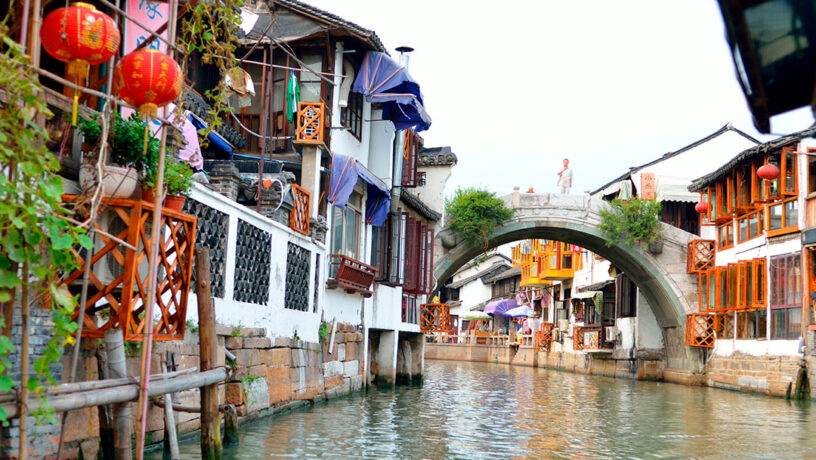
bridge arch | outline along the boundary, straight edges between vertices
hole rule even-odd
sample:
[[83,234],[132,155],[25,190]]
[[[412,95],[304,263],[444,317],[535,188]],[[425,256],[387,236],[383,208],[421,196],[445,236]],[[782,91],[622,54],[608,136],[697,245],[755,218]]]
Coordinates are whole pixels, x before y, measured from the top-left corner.
[[586,196],[551,194],[523,194],[516,193],[501,198],[516,212],[511,220],[494,230],[489,239],[487,248],[470,245],[454,238],[444,228],[438,235],[443,251],[434,263],[434,277],[438,288],[462,266],[486,250],[511,242],[528,239],[546,239],[562,241],[578,245],[604,257],[634,281],[648,302],[662,331],[667,360],[666,367],[696,373],[702,371],[702,357],[697,349],[685,346],[685,314],[693,312],[697,294],[696,278],[686,273],[686,254],[688,242],[697,236],[662,223],[665,237],[662,253],[654,255],[639,247],[629,248],[619,243],[609,247],[598,226],[601,220],[600,210],[607,206],[606,202]]

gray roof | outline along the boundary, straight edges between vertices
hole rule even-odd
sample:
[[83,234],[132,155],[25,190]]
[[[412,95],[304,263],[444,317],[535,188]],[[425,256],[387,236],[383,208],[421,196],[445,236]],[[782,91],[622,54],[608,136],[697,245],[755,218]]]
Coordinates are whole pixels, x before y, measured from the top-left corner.
[[[263,32],[269,30],[266,35],[275,40],[290,41],[314,35],[323,31],[341,30],[369,44],[374,50],[388,52],[375,32],[344,19],[334,14],[297,0],[273,0],[270,2],[276,10],[274,13],[259,13],[259,18],[252,30],[246,36],[250,39],[261,39]],[[281,7],[298,14],[299,18],[280,10]],[[274,15],[275,25],[268,29]]]
[[487,284],[485,279],[512,268],[502,262],[497,262],[484,270],[480,271],[475,274],[452,283],[449,283],[446,287],[453,289],[459,288],[482,277],[482,283]]
[[417,212],[430,221],[436,222],[440,220],[442,216],[442,214],[432,209],[417,196],[403,188],[400,188],[400,201],[406,204],[410,208]]
[[454,165],[458,162],[458,158],[452,151],[451,147],[447,146],[442,147],[423,148],[419,151],[417,161],[419,166],[443,166]]
[[600,291],[609,285],[614,284],[615,280],[611,279],[596,283],[591,285],[579,287],[577,288],[577,292],[581,292]]
[[484,279],[483,281],[486,283],[493,283],[516,276],[521,276],[521,271],[522,271],[521,267],[513,267],[508,270],[499,273]]
[[785,136],[780,137],[774,140],[752,147],[741,152],[726,164],[714,171],[706,175],[694,180],[688,189],[693,192],[697,192],[724,176],[735,167],[740,164],[765,155],[766,154],[797,143],[804,138],[809,137],[816,137],[816,122],[812,126],[802,131]]
[[639,166],[630,168],[629,171],[617,177],[590,193],[592,195],[596,194],[611,185],[615,183],[630,177],[634,173],[644,168],[676,156],[711,140],[729,131],[732,131],[759,145],[759,141],[747,134],[736,128],[730,122],[717,131],[705,137],[674,152],[669,152],[654,160]]

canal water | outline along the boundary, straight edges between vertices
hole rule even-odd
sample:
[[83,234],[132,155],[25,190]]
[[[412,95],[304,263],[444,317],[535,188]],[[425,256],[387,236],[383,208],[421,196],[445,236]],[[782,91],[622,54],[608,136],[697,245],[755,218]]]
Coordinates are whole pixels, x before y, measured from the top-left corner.
[[[425,381],[421,387],[369,391],[368,395],[343,398],[242,426],[240,447],[225,450],[225,458],[244,459],[283,458],[460,458],[464,459],[527,458],[816,458],[816,421],[811,404],[715,389],[581,375],[550,370],[494,364],[428,360],[425,364]],[[185,442],[182,446],[183,459],[200,458],[198,443]]]

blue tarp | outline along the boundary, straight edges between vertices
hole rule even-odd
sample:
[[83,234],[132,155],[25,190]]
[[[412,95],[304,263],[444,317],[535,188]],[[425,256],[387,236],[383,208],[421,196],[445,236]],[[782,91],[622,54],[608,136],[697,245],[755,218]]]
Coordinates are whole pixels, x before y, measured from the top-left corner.
[[369,103],[383,103],[383,118],[392,121],[398,130],[413,128],[418,132],[426,130],[430,127],[432,120],[425,110],[419,85],[415,82],[406,69],[382,52],[368,52],[355,80],[352,90],[365,96]]
[[390,207],[391,200],[388,186],[380,179],[352,157],[334,153],[332,163],[332,169],[331,184],[328,199],[330,203],[343,210],[359,178],[368,183],[366,207],[366,223],[379,228],[385,224]]
[[[214,131],[213,131],[208,134],[208,139],[212,144],[212,146],[223,152],[227,155],[231,156],[233,152],[233,148],[225,141]],[[203,129],[207,128],[208,124],[194,116],[190,115],[189,119],[193,124],[197,130]]]

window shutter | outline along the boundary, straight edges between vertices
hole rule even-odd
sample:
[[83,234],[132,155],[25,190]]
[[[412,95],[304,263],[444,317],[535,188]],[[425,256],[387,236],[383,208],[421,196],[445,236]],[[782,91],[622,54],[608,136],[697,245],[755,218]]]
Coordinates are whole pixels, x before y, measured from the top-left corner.
[[418,237],[419,245],[418,245],[417,270],[417,293],[426,293],[427,275],[426,277],[427,244],[426,227],[419,221],[417,223]]
[[402,187],[416,187],[417,151],[417,140],[416,136],[412,130],[405,130],[403,149]]
[[426,254],[426,294],[430,294],[434,290],[433,278],[434,232],[433,228],[428,228],[426,231],[426,239],[427,243]]
[[415,274],[416,270],[417,248],[416,240],[418,236],[416,230],[416,220],[408,216],[407,220],[406,227],[405,266],[404,287],[404,291],[409,292],[413,292],[416,287],[416,278]]

